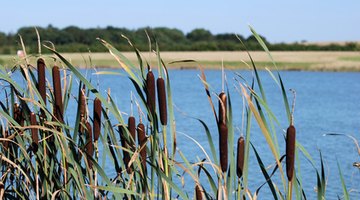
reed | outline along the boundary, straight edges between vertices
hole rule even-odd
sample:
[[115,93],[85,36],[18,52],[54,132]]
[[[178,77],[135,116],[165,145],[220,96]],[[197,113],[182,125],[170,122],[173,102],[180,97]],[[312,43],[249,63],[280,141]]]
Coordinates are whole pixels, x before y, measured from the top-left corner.
[[94,141],[96,142],[98,139],[100,135],[101,129],[101,119],[102,113],[101,115],[102,109],[102,104],[100,99],[99,98],[95,98],[94,101],[93,118],[94,122],[93,123]]
[[155,87],[155,78],[153,73],[150,68],[147,74],[146,79],[146,88],[147,106],[149,110],[149,115],[153,117],[150,118],[149,116],[149,119],[153,118],[155,113],[156,101],[155,92],[156,94]]
[[238,178],[241,178],[243,174],[244,165],[245,153],[245,141],[243,136],[242,136],[238,139],[237,146],[237,160],[236,169]]
[[167,111],[166,94],[165,82],[164,79],[161,77],[160,76],[157,80],[157,84],[158,100],[159,107],[160,119],[162,125],[165,126],[167,125]]
[[59,68],[58,66],[54,66],[52,69],[53,86],[55,102],[54,107],[54,117],[61,123],[63,123],[63,109],[61,85],[61,80]]

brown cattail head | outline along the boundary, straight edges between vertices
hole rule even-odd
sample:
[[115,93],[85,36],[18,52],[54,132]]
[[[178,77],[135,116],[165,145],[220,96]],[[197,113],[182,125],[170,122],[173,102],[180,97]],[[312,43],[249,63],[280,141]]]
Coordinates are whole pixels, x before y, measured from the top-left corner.
[[245,148],[245,144],[244,137],[242,136],[238,139],[237,150],[237,164],[236,168],[237,170],[237,174],[238,178],[241,178],[243,173],[244,159]]
[[59,67],[55,66],[52,69],[53,85],[55,101],[54,110],[54,115],[57,120],[62,123],[64,122],[63,119],[63,107],[62,100],[61,85],[61,81]]
[[[155,79],[153,74],[151,70],[149,71],[148,71],[146,79],[146,88],[147,102],[147,106],[150,112],[149,115],[154,116],[155,110],[155,106],[156,102],[155,98]],[[150,117],[149,118],[150,120]]]
[[223,92],[222,91],[219,95],[219,123],[221,123],[226,124],[227,122],[227,98],[225,93]]
[[[34,153],[36,153],[38,149],[38,140],[39,142],[38,133],[38,128],[32,127],[31,130],[31,134],[32,142],[31,146]],[[30,115],[30,123],[32,126],[36,126],[37,125],[36,116],[33,112]]]
[[131,167],[128,167],[128,165],[130,161],[130,157],[129,152],[124,149],[129,149],[129,146],[127,140],[125,136],[125,131],[123,126],[119,126],[120,141],[123,148],[124,148],[123,153],[123,161],[127,171],[127,173],[131,173],[132,171]]
[[[92,157],[93,155],[94,150],[92,136],[92,128],[89,122],[86,122],[86,138],[85,151],[87,155],[87,157]],[[92,164],[90,160],[88,158],[88,163],[90,168],[92,168]]]
[[85,89],[85,85],[83,85],[83,88],[81,90],[78,102],[79,104],[80,121],[79,132],[82,133],[84,132],[84,128],[86,121],[86,104]]
[[39,58],[37,61],[38,79],[38,83],[37,88],[39,93],[45,104],[46,104],[46,86],[45,69],[45,63],[43,59]]
[[166,96],[166,92],[165,83],[163,78],[159,77],[157,80],[157,84],[158,100],[159,105],[160,119],[162,125],[166,126],[167,124],[167,113]]
[[100,99],[96,98],[95,97],[94,104],[94,109],[93,116],[94,120],[93,127],[94,137],[94,141],[97,141],[99,137],[101,129],[101,117],[102,107]]
[[218,125],[219,133],[219,140],[220,158],[220,163],[222,172],[226,172],[227,171],[228,163],[228,129],[226,125],[226,124],[221,123]]
[[290,125],[287,130],[286,141],[286,169],[288,181],[291,181],[293,177],[294,172],[295,156],[295,148],[296,134],[296,130],[294,126],[292,125]]
[[142,148],[140,152],[142,166],[144,170],[145,172],[146,170],[146,164],[147,150],[145,145],[147,140],[145,133],[145,127],[143,123],[139,123],[137,127],[138,145],[139,143],[140,148]]
[[131,116],[128,119],[128,130],[130,134],[129,143],[132,149],[135,145],[134,140],[135,142],[136,126],[135,117]]
[[202,194],[201,189],[199,185],[197,185],[195,186],[196,200],[202,200],[203,198],[202,199]]
[[13,117],[16,122],[21,126],[25,125],[24,124],[24,120],[22,108],[18,105],[20,104],[15,103],[13,107]]

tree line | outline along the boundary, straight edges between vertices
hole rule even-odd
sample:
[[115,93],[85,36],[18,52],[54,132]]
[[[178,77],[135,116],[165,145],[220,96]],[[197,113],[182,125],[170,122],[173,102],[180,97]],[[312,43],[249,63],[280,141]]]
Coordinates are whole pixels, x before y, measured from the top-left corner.
[[[54,44],[57,50],[63,52],[102,52],[107,50],[95,38],[101,38],[109,42],[118,49],[122,51],[131,51],[132,49],[128,42],[123,36],[126,36],[140,50],[145,51],[149,49],[149,38],[153,41],[157,41],[161,51],[229,51],[244,50],[244,45],[239,41],[241,40],[245,45],[248,50],[263,50],[254,36],[245,37],[239,34],[229,33],[213,34],[208,30],[200,28],[195,29],[186,34],[179,29],[162,27],[153,28],[145,27],[132,30],[125,28],[121,28],[110,26],[103,28],[89,28],[85,29],[74,26],[69,26],[62,29],[49,25],[46,27],[37,27],[42,43]],[[38,37],[34,27],[22,27],[15,33],[7,33],[0,32],[0,54],[14,54],[21,46],[19,36],[20,34],[28,51],[36,51],[38,43]],[[269,43],[265,37],[261,36],[271,51],[305,51],[309,50],[316,51],[355,51],[360,50],[360,45],[356,43],[336,44],[320,45],[300,43]]]

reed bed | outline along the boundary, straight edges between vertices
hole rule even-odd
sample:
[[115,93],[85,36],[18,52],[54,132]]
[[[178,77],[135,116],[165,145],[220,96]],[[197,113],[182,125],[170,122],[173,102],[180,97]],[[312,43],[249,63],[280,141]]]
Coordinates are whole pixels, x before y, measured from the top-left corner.
[[[154,51],[158,59],[159,77],[155,77],[149,65],[129,39],[124,37],[133,48],[141,66],[134,64],[120,52],[104,40],[99,39],[126,73],[134,87],[136,99],[148,117],[144,119],[140,116],[136,126],[136,118],[131,113],[126,121],[110,93],[105,98],[96,88],[92,82],[53,48],[45,46],[53,53],[59,66],[47,66],[41,54],[33,55],[37,60],[37,68],[33,67],[24,59],[20,59],[10,72],[2,68],[0,74],[0,83],[5,86],[0,110],[1,116],[0,145],[1,165],[0,197],[7,199],[185,199],[291,199],[294,192],[296,199],[306,199],[306,195],[302,186],[299,167],[295,164],[296,157],[301,151],[312,163],[312,158],[295,139],[295,127],[291,124],[286,132],[276,133],[274,127],[277,120],[267,103],[265,92],[254,62],[250,62],[254,75],[250,81],[235,81],[244,102],[244,110],[239,109],[245,124],[244,132],[240,135],[235,129],[233,123],[233,111],[231,94],[226,90],[213,97],[204,71],[200,66],[201,79],[218,127],[218,139],[214,139],[213,134],[204,121],[198,120],[204,128],[204,135],[208,140],[210,152],[205,152],[205,158],[193,160],[190,155],[184,155],[177,145],[173,100],[171,94],[171,79],[167,72],[167,67],[161,58],[157,43]],[[274,75],[270,72],[275,82],[279,84],[279,95],[283,96],[284,110],[289,120],[279,124],[289,124],[291,115],[286,89],[278,72]],[[326,179],[321,159],[321,169],[314,168],[317,179],[318,200],[325,198]],[[263,183],[253,190],[248,186],[251,179],[248,172],[250,167],[257,167],[264,178]],[[266,145],[273,156],[273,167],[267,168],[256,149],[256,145]],[[258,144],[250,139],[254,121],[259,127],[267,144]],[[77,103],[76,117],[75,121],[68,121],[69,100]],[[12,75],[18,72],[26,84],[20,85],[13,81]],[[272,196],[263,197],[261,192],[266,184]],[[256,32],[252,30],[255,37],[268,53],[266,46]],[[184,189],[182,183],[185,177],[190,177],[190,181],[185,183],[190,189]],[[258,161],[258,166],[248,166],[252,159]],[[286,145],[286,152],[280,152],[280,145]],[[73,87],[78,87],[78,94],[72,94]],[[93,115],[88,114],[89,106],[93,106]],[[45,78],[51,70],[52,81]],[[215,109],[214,100],[218,101],[218,113]],[[285,140],[278,140],[278,134],[282,135]],[[255,156],[250,155],[250,151],[254,152]],[[204,148],[195,141],[202,150]],[[286,171],[282,168],[286,163]],[[156,91],[158,102],[156,106]],[[280,183],[272,180],[279,179]],[[218,149],[214,148],[218,142]]]

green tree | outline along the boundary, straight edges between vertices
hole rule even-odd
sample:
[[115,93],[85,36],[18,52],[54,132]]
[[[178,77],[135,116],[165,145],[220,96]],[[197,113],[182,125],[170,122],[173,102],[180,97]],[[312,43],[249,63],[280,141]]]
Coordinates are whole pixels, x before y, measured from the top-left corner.
[[188,38],[188,39],[194,42],[199,41],[212,41],[214,39],[213,36],[210,31],[203,29],[195,29],[193,30],[185,36]]

